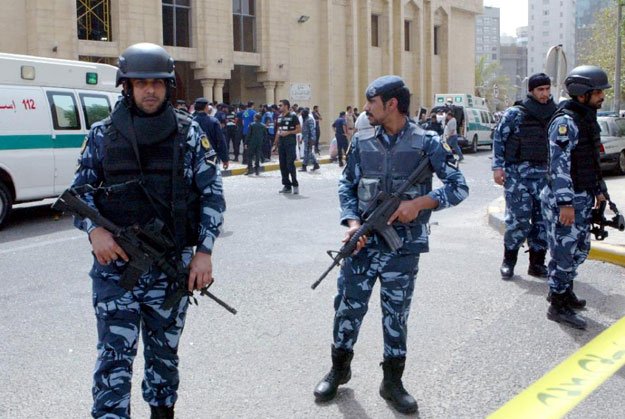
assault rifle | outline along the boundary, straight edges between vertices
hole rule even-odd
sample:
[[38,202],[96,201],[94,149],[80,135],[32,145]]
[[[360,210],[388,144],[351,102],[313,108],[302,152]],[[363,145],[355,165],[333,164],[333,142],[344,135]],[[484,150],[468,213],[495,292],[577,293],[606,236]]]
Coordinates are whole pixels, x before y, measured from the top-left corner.
[[[606,225],[621,231],[625,230],[625,222],[624,218],[620,213],[615,204],[610,199],[606,194],[606,201],[601,202],[598,208],[593,208],[592,211],[590,232],[595,235],[596,240],[600,241],[608,237],[608,233],[605,229]],[[616,215],[610,220],[606,219],[604,212],[608,203],[611,211]]]
[[[120,281],[120,285],[128,290],[132,289],[140,275],[147,272],[153,265],[166,275],[177,288],[163,303],[163,308],[168,309],[178,302],[183,296],[188,295],[191,303],[197,304],[197,300],[187,288],[189,273],[188,267],[184,267],[181,261],[174,262],[171,255],[174,244],[163,232],[164,223],[159,220],[154,220],[143,227],[136,225],[125,227],[118,226],[103,216],[95,209],[82,200],[76,190],[70,188],[63,192],[51,208],[56,210],[69,213],[83,219],[87,218],[112,233],[116,241],[129,257],[129,262]],[[233,314],[238,313],[235,309],[208,291],[209,285],[199,290],[201,295],[205,295]]]
[[382,237],[392,251],[395,251],[401,247],[403,243],[402,239],[398,235],[393,227],[387,223],[392,214],[397,210],[401,202],[401,195],[407,191],[412,186],[422,180],[425,175],[431,173],[429,169],[430,163],[428,157],[424,155],[420,163],[402,185],[394,192],[390,194],[383,191],[378,192],[378,193],[364,211],[362,217],[364,221],[358,230],[353,234],[348,242],[343,245],[339,251],[334,251],[328,250],[327,253],[333,261],[331,265],[311,287],[314,290],[333,269],[340,264],[342,260],[353,254],[361,237],[376,233]]

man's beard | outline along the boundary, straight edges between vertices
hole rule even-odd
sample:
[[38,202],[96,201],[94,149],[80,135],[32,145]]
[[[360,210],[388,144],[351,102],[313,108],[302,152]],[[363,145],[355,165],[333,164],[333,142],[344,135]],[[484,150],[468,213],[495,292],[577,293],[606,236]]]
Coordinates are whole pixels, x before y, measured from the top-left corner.
[[368,119],[370,124],[373,126],[377,126],[382,125],[376,120],[372,121],[371,119],[372,115],[368,112],[366,112],[367,119]]

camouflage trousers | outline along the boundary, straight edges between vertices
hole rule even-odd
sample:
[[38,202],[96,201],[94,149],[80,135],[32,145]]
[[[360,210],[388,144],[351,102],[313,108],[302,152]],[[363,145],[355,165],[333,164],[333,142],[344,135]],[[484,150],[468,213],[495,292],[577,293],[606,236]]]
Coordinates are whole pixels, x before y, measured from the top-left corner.
[[335,347],[351,351],[357,340],[362,321],[368,309],[368,303],[377,278],[380,277],[380,288],[384,345],[384,358],[406,357],[407,325],[420,254],[382,251],[369,245],[353,256],[346,258],[338,278],[338,292],[334,300],[335,313],[333,337]]
[[591,214],[594,202],[594,195],[586,193],[576,195],[574,200],[575,218],[573,225],[565,226],[559,222],[559,207],[555,204],[555,200],[550,200],[548,205],[544,205],[544,213],[548,231],[548,242],[551,259],[548,266],[549,276],[549,286],[551,291],[559,294],[564,292],[569,288],[577,274],[576,270],[586,259],[589,253],[591,236],[590,230],[591,220]]
[[504,194],[506,206],[505,217],[505,224],[504,245],[507,250],[518,250],[526,239],[531,250],[540,251],[547,249],[546,227],[541,210],[540,192],[546,184],[546,178],[524,178],[506,173],[506,178],[504,186]]
[[180,336],[183,330],[189,298],[185,297],[171,309],[165,311],[161,307],[169,287],[167,278],[158,272],[150,272],[142,276],[132,291],[128,291],[118,285],[120,276],[115,267],[103,266],[96,262],[90,274],[93,285],[93,303],[96,315],[98,339],[97,350],[98,354],[94,372],[92,393],[94,401],[91,416],[98,418],[130,418],[130,399],[133,362],[137,352],[140,329],[143,339],[145,366],[142,387],[143,398],[148,404],[156,406],[171,406],[176,402],[179,383],[178,366],[179,360],[177,354]]

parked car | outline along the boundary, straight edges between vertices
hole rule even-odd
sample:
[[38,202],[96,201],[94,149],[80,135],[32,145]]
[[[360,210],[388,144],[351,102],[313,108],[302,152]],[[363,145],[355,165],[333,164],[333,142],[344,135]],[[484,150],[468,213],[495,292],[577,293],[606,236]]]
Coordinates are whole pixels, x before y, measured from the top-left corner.
[[597,118],[601,131],[601,144],[600,163],[602,171],[615,171],[619,174],[625,174],[625,117],[619,117],[615,116],[600,116]]

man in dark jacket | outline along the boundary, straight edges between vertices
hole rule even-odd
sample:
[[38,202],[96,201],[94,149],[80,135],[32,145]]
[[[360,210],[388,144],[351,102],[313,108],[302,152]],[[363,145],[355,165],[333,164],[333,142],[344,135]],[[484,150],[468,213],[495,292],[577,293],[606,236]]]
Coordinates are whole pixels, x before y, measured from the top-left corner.
[[229,157],[227,145],[219,122],[216,118],[212,117],[207,114],[208,100],[205,98],[198,98],[195,102],[194,107],[196,112],[194,118],[208,138],[211,145],[216,152],[218,158],[222,163],[224,171],[229,167]]
[[548,123],[557,108],[550,95],[551,80],[544,72],[530,76],[528,83],[528,93],[525,99],[506,110],[494,133],[492,170],[494,181],[498,184],[504,186],[504,194],[506,205],[504,244],[504,257],[500,270],[502,279],[510,279],[513,275],[519,249],[527,239],[530,262],[528,270],[529,275],[543,278],[547,276],[545,258],[547,246],[545,225],[541,212],[540,193],[547,183],[548,149]]
[[267,135],[267,128],[260,122],[262,117],[261,113],[256,113],[254,116],[254,122],[249,127],[248,133],[245,140],[248,153],[247,164],[247,171],[246,175],[252,175],[252,163],[254,160],[254,173],[259,176],[260,170],[260,162],[262,158],[262,150],[263,144]]

